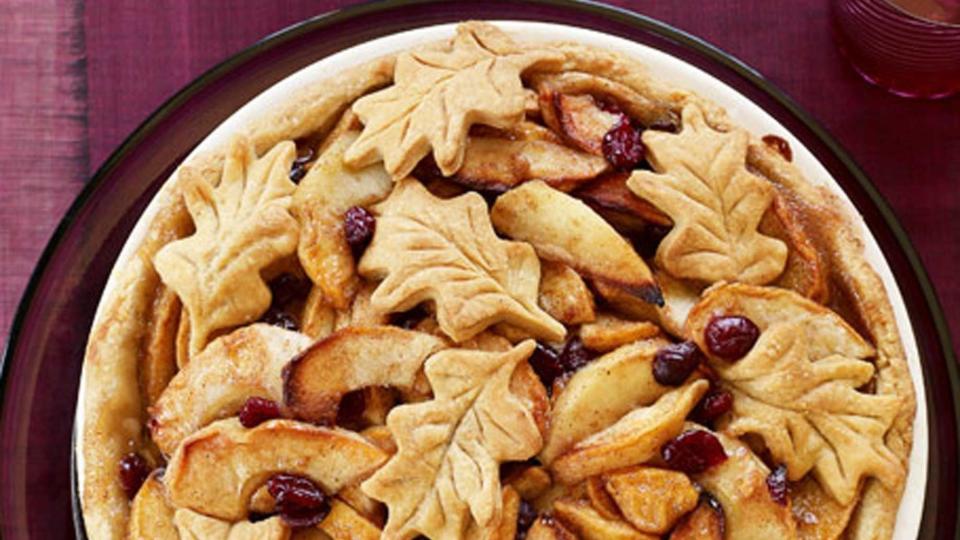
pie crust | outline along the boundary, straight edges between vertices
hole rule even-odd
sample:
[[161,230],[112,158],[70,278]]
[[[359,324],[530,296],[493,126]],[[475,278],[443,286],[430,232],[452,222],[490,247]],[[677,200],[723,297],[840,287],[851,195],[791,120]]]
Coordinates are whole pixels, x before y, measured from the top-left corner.
[[[82,504],[87,534],[94,539],[156,536],[167,538],[511,538],[529,526],[528,538],[690,538],[725,530],[727,538],[891,538],[907,472],[916,404],[900,335],[884,285],[865,257],[856,219],[835,195],[805,179],[793,163],[737,124],[707,97],[667,85],[630,56],[577,43],[525,42],[485,22],[466,22],[451,39],[374,60],[336,74],[335,84],[314,84],[240,128],[230,143],[184,162],[155,198],[156,213],[132,256],[114,270],[88,341],[83,371]],[[329,512],[310,529],[293,528],[265,483],[280,472],[309,480],[329,499]],[[711,340],[711,324],[728,315],[751,320],[757,333],[742,354],[730,361]],[[725,460],[688,471],[664,449],[693,431],[716,442]],[[656,369],[675,342],[693,343],[704,359],[680,380],[666,383]],[[131,452],[155,468],[131,502],[120,479],[119,464]],[[251,426],[234,417],[255,396],[277,405],[273,418]],[[722,389],[733,397],[730,409],[704,421],[705,399]],[[308,285],[281,291],[283,278]],[[778,480],[793,491],[779,501]],[[659,230],[650,253],[640,246]],[[623,165],[639,147],[643,158]],[[253,510],[273,516],[250,521]]]

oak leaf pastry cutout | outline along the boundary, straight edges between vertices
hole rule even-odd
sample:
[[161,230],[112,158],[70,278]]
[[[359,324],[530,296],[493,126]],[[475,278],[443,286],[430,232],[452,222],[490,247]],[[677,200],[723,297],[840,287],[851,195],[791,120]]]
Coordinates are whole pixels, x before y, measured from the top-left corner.
[[474,22],[459,25],[452,41],[438,49],[423,49],[400,54],[396,63],[393,86],[361,98],[355,102],[352,109],[365,125],[362,135],[347,151],[345,159],[351,166],[363,166],[382,159],[386,169],[396,181],[403,178],[432,150],[434,159],[444,176],[450,176],[459,169],[463,159],[467,135],[471,125],[480,124],[507,129],[520,122],[524,118],[526,95],[519,77],[524,70],[534,65],[560,62],[564,56],[548,49],[517,46],[504,32],[489,24]]
[[532,339],[504,352],[491,352],[461,349],[448,349],[434,354],[426,363],[425,371],[434,393],[434,398],[426,402],[397,406],[386,421],[398,444],[398,453],[361,486],[367,494],[387,504],[390,511],[383,538],[409,538],[419,533],[432,538],[459,538],[472,522],[482,529],[497,527],[502,509],[499,466],[503,461],[522,461],[535,455],[542,445],[542,437],[532,410],[511,388],[511,377],[535,349]]
[[875,366],[866,359],[874,356],[875,350],[837,314],[792,291],[739,284],[722,284],[709,290],[687,319],[686,333],[705,352],[710,350],[703,335],[711,319],[723,315],[738,315],[750,319],[761,331],[758,340],[744,357],[734,363],[721,360],[708,352],[710,366],[735,397],[730,422],[722,429],[734,435],[754,434],[762,438],[773,459],[787,466],[789,479],[795,482],[811,471],[827,492],[840,504],[846,504],[856,497],[861,481],[866,477],[873,477],[890,489],[900,484],[905,473],[903,464],[884,443],[884,438],[901,406],[896,396],[867,393],[859,389],[874,379]]
[[531,181],[498,197],[491,210],[490,217],[497,230],[512,238],[528,242],[536,248],[538,254],[545,259],[564,263],[592,279],[623,291],[648,303],[662,305],[664,300],[648,266],[627,241],[587,205],[573,197],[550,187],[542,181]]
[[787,255],[786,244],[757,232],[760,221],[773,198],[773,185],[747,170],[745,159],[750,135],[745,131],[737,129],[726,132],[717,131],[707,124],[701,109],[693,104],[683,108],[683,129],[677,134],[653,130],[645,131],[642,138],[647,150],[647,159],[656,172],[634,171],[626,183],[635,194],[650,201],[672,219],[674,226],[657,248],[656,263],[675,277],[698,280],[709,283],[725,280],[763,285],[777,278],[783,270]]
[[354,257],[346,237],[344,214],[353,206],[365,207],[381,200],[388,195],[393,185],[391,178],[379,163],[359,168],[352,168],[345,164],[343,158],[346,149],[360,137],[359,131],[351,128],[352,115],[348,115],[331,136],[331,140],[297,187],[293,199],[293,209],[300,223],[300,234],[298,248],[299,259],[309,277],[321,290],[324,298],[335,308],[343,310],[348,308],[360,285],[360,280],[356,274]]
[[365,277],[381,281],[370,300],[372,306],[382,312],[403,312],[426,300],[435,301],[437,320],[442,331],[455,341],[460,342],[470,339],[492,324],[506,322],[550,341],[561,341],[566,329],[541,309],[537,303],[541,267],[532,247],[525,243],[500,240],[493,231],[483,197],[473,192],[448,200],[433,197],[417,180],[406,179],[399,182],[386,200],[373,208],[378,220],[374,238],[359,262],[359,272]]
[[297,152],[292,142],[282,142],[258,159],[251,144],[243,138],[237,138],[229,147],[219,184],[212,187],[197,170],[185,165],[179,172],[186,204],[196,228],[194,235],[167,244],[154,256],[154,264],[163,282],[178,294],[189,315],[189,348],[191,357],[201,351],[213,332],[253,321],[269,307],[271,294],[260,273],[262,269],[295,251],[299,226],[289,212],[294,186],[287,176]]
[[249,397],[259,397],[279,402],[283,396],[281,373],[291,359],[311,345],[311,339],[302,334],[262,323],[258,323],[234,331],[213,341],[173,378],[156,403],[148,409],[151,419],[148,423],[153,440],[164,454],[171,455],[183,439],[213,421],[236,414]]

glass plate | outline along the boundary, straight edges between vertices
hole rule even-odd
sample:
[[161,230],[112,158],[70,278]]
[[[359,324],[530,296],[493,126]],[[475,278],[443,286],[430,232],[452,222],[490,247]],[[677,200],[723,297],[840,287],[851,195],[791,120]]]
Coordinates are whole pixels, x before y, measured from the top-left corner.
[[694,37],[643,16],[610,7],[566,1],[525,2],[484,0],[452,3],[391,1],[352,7],[306,21],[267,38],[204,74],[163,105],[118,148],[84,189],[59,226],[39,262],[16,315],[0,373],[0,537],[54,539],[84,536],[81,516],[71,511],[71,498],[76,504],[71,472],[73,412],[86,337],[106,279],[129,232],[154,193],[191,149],[236,109],[279,80],[322,57],[373,38],[413,28],[471,18],[533,20],[564,23],[598,30],[657,48],[706,71],[736,89],[775,117],[821,161],[855,204],[880,245],[898,283],[910,316],[922,360],[929,413],[930,454],[921,539],[958,532],[958,431],[960,385],[945,322],[923,268],[890,209],[857,166],[823,129],[779,90],[737,60]]

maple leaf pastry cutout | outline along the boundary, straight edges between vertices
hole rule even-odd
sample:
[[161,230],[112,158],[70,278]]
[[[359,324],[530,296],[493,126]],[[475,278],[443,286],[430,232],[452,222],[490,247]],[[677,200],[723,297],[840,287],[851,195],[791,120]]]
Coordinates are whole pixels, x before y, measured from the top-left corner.
[[457,343],[468,340],[495,323],[507,322],[548,341],[560,341],[565,335],[566,329],[538,306],[540,264],[533,247],[526,243],[502,240],[494,232],[485,202],[479,194],[472,192],[447,200],[435,197],[415,179],[407,178],[399,182],[386,200],[372,207],[378,221],[374,237],[359,263],[359,273],[368,279],[381,280],[370,298],[371,307],[382,313],[407,311],[423,301],[434,301],[439,328]]
[[875,368],[867,359],[876,355],[873,347],[861,338],[839,315],[792,291],[777,288],[730,284],[711,288],[691,312],[685,327],[688,338],[696,341],[703,351],[709,351],[704,335],[710,320],[721,315],[746,316],[761,329],[759,338],[746,356],[732,363],[708,355],[710,365],[722,383],[734,396],[731,418],[722,429],[736,437],[749,433],[762,438],[774,461],[786,464],[790,481],[798,481],[810,471],[828,494],[841,504],[849,504],[856,496],[863,477],[874,477],[889,488],[897,486],[905,474],[905,467],[885,444],[884,438],[901,406],[897,396],[867,393],[861,389],[874,378]]
[[444,176],[449,176],[458,170],[463,162],[469,128],[476,123],[506,129],[518,124],[524,117],[526,96],[519,76],[529,67],[546,62],[560,62],[564,55],[550,50],[519,46],[500,30],[490,24],[472,22],[458,25],[456,36],[444,47],[423,49],[399,54],[395,69],[393,86],[361,98],[352,107],[364,125],[362,135],[346,152],[345,161],[355,167],[368,165],[382,159],[386,169],[395,180],[406,177],[421,159],[433,151],[434,158]]
[[672,219],[674,226],[660,244],[656,254],[657,265],[676,277],[711,283],[723,280],[757,284],[766,284],[781,274],[786,262],[787,248],[784,242],[758,233],[758,225],[774,196],[773,185],[746,169],[746,158],[749,136],[745,130],[716,131],[706,123],[702,110],[697,105],[687,105],[682,112],[682,131],[677,134],[653,130],[644,131],[643,142],[647,149],[647,159],[655,171],[634,171],[626,183],[630,190],[652,203]]
[[154,265],[164,283],[177,293],[188,313],[190,330],[189,347],[191,356],[201,352],[215,331],[255,321],[269,306],[272,295],[260,274],[262,269],[277,260],[293,253],[297,246],[298,224],[289,211],[295,186],[287,177],[296,153],[295,145],[289,141],[280,143],[259,159],[250,143],[244,138],[236,138],[228,149],[219,184],[214,188],[196,169],[186,166],[179,171],[185,202],[196,229],[193,235],[167,244],[154,256]]
[[496,526],[500,521],[502,505],[498,466],[505,461],[525,460],[536,454],[542,446],[542,438],[532,411],[522,398],[511,391],[510,381],[517,367],[528,358],[535,348],[535,341],[528,340],[506,351],[486,351],[462,349],[448,349],[435,354],[425,363],[425,372],[435,395],[431,401],[398,406],[388,415],[387,424],[397,443],[398,451],[388,462],[361,485],[363,492],[389,506],[388,520],[383,532],[384,539],[404,539],[423,534],[431,538],[460,538],[473,522],[482,530]]

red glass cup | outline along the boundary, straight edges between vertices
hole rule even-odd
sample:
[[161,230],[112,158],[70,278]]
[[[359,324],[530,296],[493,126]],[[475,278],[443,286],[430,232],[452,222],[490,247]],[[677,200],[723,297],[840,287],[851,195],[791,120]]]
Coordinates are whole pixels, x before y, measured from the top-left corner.
[[841,50],[855,69],[864,79],[897,95],[907,97],[933,99],[946,97],[960,92],[960,0],[832,0],[832,18],[835,37]]

